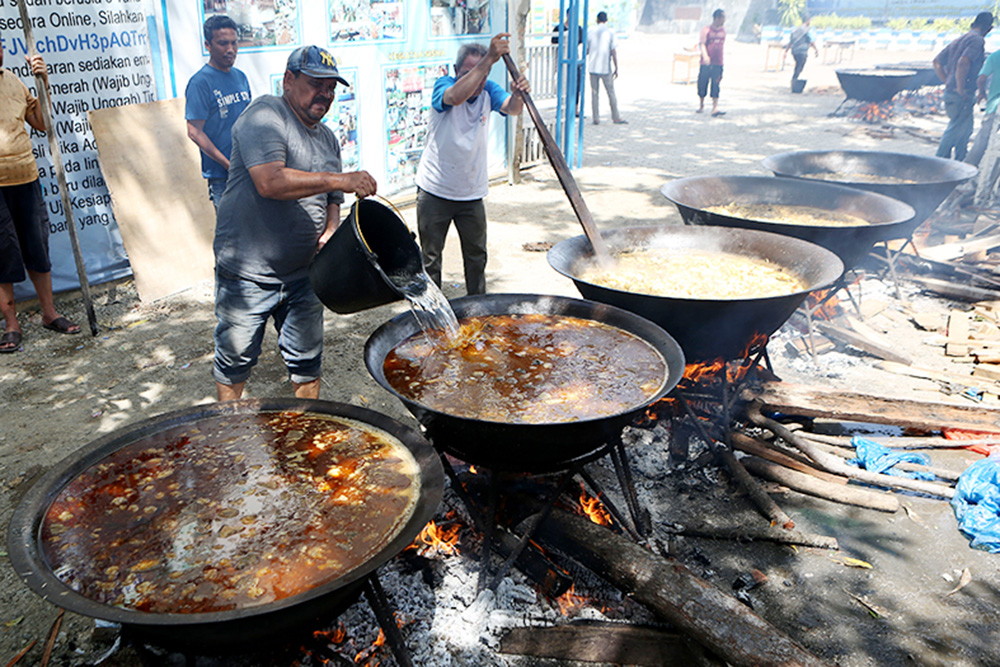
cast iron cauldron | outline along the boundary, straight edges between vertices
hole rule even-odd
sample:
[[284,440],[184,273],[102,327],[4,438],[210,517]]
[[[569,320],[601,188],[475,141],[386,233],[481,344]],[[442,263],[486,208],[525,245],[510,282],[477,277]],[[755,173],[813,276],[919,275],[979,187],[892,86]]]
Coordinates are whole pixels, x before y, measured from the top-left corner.
[[[64,609],[87,616],[117,622],[127,626],[133,636],[158,645],[180,650],[230,651],[316,629],[342,611],[357,598],[366,577],[409,545],[432,517],[443,494],[443,472],[440,461],[430,444],[417,431],[377,412],[350,405],[315,400],[270,398],[250,399],[199,406],[161,415],[123,428],[94,441],[55,465],[31,488],[16,508],[8,529],[8,550],[15,570],[35,592]],[[418,465],[420,490],[412,515],[399,532],[358,567],[338,578],[291,597],[256,606],[226,611],[192,614],[151,613],[101,604],[79,594],[55,576],[41,549],[40,537],[42,522],[50,505],[64,487],[88,469],[120,449],[155,438],[157,434],[179,426],[195,427],[204,420],[222,416],[255,416],[264,411],[299,411],[342,417],[366,423],[397,438],[411,451]]]
[[[820,182],[805,182],[769,177],[741,176],[679,178],[660,187],[662,194],[676,205],[685,223],[697,225],[712,225],[750,229],[786,235],[812,242],[835,252],[849,269],[868,254],[875,242],[898,237],[901,229],[909,224],[915,213],[909,205],[882,195]],[[730,204],[762,204],[807,206],[856,216],[871,223],[863,226],[835,226],[801,225],[756,221],[705,211],[710,207]]]
[[384,375],[384,360],[396,346],[421,330],[412,313],[404,313],[383,324],[369,338],[365,347],[365,363],[373,378],[402,402],[424,426],[435,446],[467,462],[492,468],[528,472],[545,472],[567,469],[573,462],[600,454],[604,445],[615,441],[623,429],[652,404],[670,392],[681,378],[685,364],[684,355],[676,341],[657,325],[633,313],[606,304],[564,297],[526,294],[491,294],[459,298],[449,302],[458,318],[488,315],[517,314],[550,314],[593,320],[613,326],[638,336],[660,352],[667,364],[667,378],[658,392],[646,401],[618,414],[601,418],[558,423],[528,424],[493,422],[455,416],[434,410],[401,395],[390,386]]
[[795,238],[761,231],[722,227],[678,226],[651,226],[623,228],[601,232],[612,254],[643,248],[662,248],[719,251],[768,260],[801,276],[808,287],[792,294],[770,297],[728,300],[673,298],[617,290],[593,284],[581,279],[580,274],[594,259],[591,245],[583,235],[559,242],[548,253],[548,261],[555,270],[571,279],[585,298],[614,305],[639,314],[660,325],[678,341],[688,362],[735,358],[743,354],[756,335],[770,335],[786,321],[811,291],[831,286],[842,274],[845,266],[836,254],[815,244]]
[[880,64],[875,66],[875,70],[911,70],[915,72],[914,76],[905,84],[904,90],[918,90],[922,87],[927,86],[940,86],[944,83],[939,79],[931,61],[910,61],[898,63]]
[[[976,167],[954,160],[918,155],[876,151],[797,151],[774,155],[762,160],[763,166],[778,176],[837,184],[878,193],[903,201],[913,207],[916,213],[910,224],[899,228],[900,238],[906,238],[927,219],[956,186],[976,176],[979,172]],[[907,180],[913,183],[883,183],[854,179],[850,177],[857,174],[893,177]],[[829,179],[816,179],[819,174],[832,175]]]
[[898,93],[903,90],[916,74],[914,70],[842,69],[835,72],[847,98],[865,102],[882,102],[890,100]]

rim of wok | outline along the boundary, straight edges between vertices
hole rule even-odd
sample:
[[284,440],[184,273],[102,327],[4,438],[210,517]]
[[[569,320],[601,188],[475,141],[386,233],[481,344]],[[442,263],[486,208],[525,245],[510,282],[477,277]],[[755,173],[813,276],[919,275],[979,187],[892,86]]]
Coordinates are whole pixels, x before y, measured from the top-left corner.
[[[977,167],[959,161],[931,156],[884,151],[850,150],[803,150],[785,152],[772,155],[761,160],[762,166],[777,175],[833,184],[841,184],[851,186],[870,187],[874,185],[910,188],[918,188],[922,186],[964,182],[978,174]],[[952,171],[953,175],[949,177],[930,178],[910,183],[893,182],[836,180],[815,178],[818,174],[843,175],[840,171],[818,171],[808,172],[788,170],[790,165],[803,166],[802,162],[807,159],[821,156],[863,160],[881,158],[898,162],[899,164],[916,163],[938,167],[940,172]],[[819,161],[812,164],[820,165]]]
[[[683,351],[674,338],[657,324],[633,312],[605,303],[572,297],[532,294],[498,293],[460,297],[449,301],[459,320],[465,317],[488,315],[542,314],[593,320],[626,332],[642,340],[649,345],[665,360],[666,374],[660,388],[647,399],[621,411],[592,418],[553,422],[509,422],[462,416],[436,409],[402,394],[392,387],[385,378],[384,364],[389,352],[422,330],[412,312],[401,313],[383,324],[371,334],[366,342],[364,355],[367,368],[377,383],[407,405],[412,404],[429,413],[444,415],[450,420],[473,427],[477,424],[522,429],[550,429],[573,425],[595,424],[624,417],[643,409],[667,395],[681,379],[685,366]],[[414,329],[394,343],[387,353],[377,360],[373,359],[373,348],[376,341],[388,336],[388,330],[398,328]],[[511,311],[466,313],[467,309],[504,302],[511,304],[520,303],[523,309],[518,312]],[[534,307],[541,305],[541,300],[580,312],[561,313]],[[627,322],[641,333],[607,322],[608,316]],[[656,341],[649,340],[654,336],[660,339]]]
[[[548,251],[547,258],[551,267],[560,274],[572,280],[615,293],[641,296],[653,299],[666,299],[694,304],[759,303],[764,304],[774,299],[803,295],[830,286],[843,275],[845,268],[842,260],[833,252],[815,243],[790,236],[745,228],[703,225],[664,226],[648,225],[618,228],[601,233],[613,254],[623,249],[642,249],[642,246],[616,244],[618,237],[635,234],[650,236],[702,236],[712,238],[731,236],[735,238],[744,237],[790,246],[792,250],[823,256],[822,277],[802,289],[765,296],[737,297],[727,299],[711,298],[697,298],[662,295],[617,289],[582,279],[577,272],[580,262],[594,260],[593,249],[584,235],[575,236],[559,242]],[[555,256],[567,247],[575,244],[583,246],[585,251],[565,270],[556,263]],[[758,254],[748,254],[717,247],[710,250],[758,259],[769,259]],[[695,246],[695,250],[706,249]],[[662,247],[658,245],[650,248]]]
[[[196,406],[167,413],[118,429],[81,448],[59,462],[37,481],[15,508],[8,530],[8,552],[15,571],[35,593],[62,608],[90,617],[136,626],[193,626],[239,620],[277,613],[349,588],[395,556],[411,543],[434,514],[443,495],[443,471],[438,457],[429,443],[416,430],[378,412],[352,405],[321,400],[290,398],[256,398]],[[387,433],[400,441],[413,455],[418,467],[416,476],[421,486],[411,516],[393,538],[362,564],[342,576],[295,595],[270,603],[223,611],[195,613],[155,613],[104,604],[87,597],[71,588],[55,576],[40,547],[42,523],[51,503],[63,488],[86,470],[116,451],[171,428],[225,415],[255,415],[265,411],[297,411],[356,420]]]
[[[882,194],[820,179],[802,179],[797,180],[767,176],[724,175],[720,176],[697,176],[674,179],[661,186],[661,194],[672,203],[710,215],[740,221],[805,230],[811,229],[828,231],[855,230],[879,230],[909,223],[917,213],[910,204]],[[857,200],[868,200],[888,210],[899,209],[898,215],[889,220],[873,221],[866,218],[858,211],[847,211],[841,207],[834,208],[821,201],[811,201],[807,203],[789,203],[761,198],[751,204],[786,206],[807,206],[831,212],[847,213],[867,221],[867,225],[821,225],[785,223],[741,217],[709,211],[701,205],[696,205],[682,199],[684,188],[689,185],[698,185],[712,182],[735,183],[761,186],[785,191],[793,195],[811,194],[809,190],[835,197],[847,197]],[[724,206],[727,202],[712,203],[711,206]],[[744,193],[737,193],[733,196],[739,196]]]

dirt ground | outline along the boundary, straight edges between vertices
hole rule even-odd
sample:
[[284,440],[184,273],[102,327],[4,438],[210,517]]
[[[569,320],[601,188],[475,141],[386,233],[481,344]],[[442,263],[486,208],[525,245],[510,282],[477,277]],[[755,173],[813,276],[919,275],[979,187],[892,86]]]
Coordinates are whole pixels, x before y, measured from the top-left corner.
[[[732,574],[754,568],[767,572],[771,582],[759,595],[757,612],[810,649],[841,665],[1000,665],[993,646],[994,629],[1000,624],[1000,574],[996,557],[969,549],[946,502],[913,496],[900,496],[910,511],[889,515],[837,506],[793,493],[776,498],[802,529],[837,536],[844,555],[868,562],[872,569],[851,568],[821,552],[730,543],[704,545],[716,567]],[[844,117],[828,116],[843,99],[832,66],[812,57],[804,72],[809,81],[804,95],[788,93],[790,71],[764,72],[765,46],[733,43],[727,49],[720,118],[694,114],[697,102],[694,86],[668,83],[672,56],[695,38],[636,34],[621,42],[618,94],[626,125],[611,125],[602,91],[603,123],[586,126],[584,165],[573,172],[600,228],[642,224],[680,224],[679,214],[658,192],[664,181],[685,176],[725,174],[766,175],[759,160],[774,153],[800,149],[873,149],[930,155],[944,125],[944,117],[896,117],[884,131]],[[120,426],[215,399],[211,373],[213,315],[211,285],[204,284],[155,303],[140,303],[130,280],[94,288],[99,335],[60,336],[42,329],[36,305],[23,303],[24,350],[0,357],[0,525],[6,526],[14,507],[35,478],[57,460]],[[523,250],[524,243],[556,242],[581,230],[551,168],[545,164],[526,171],[520,185],[493,184],[488,202],[490,225],[489,291],[577,295],[572,284],[550,269],[543,253]],[[414,424],[401,405],[369,378],[361,359],[365,340],[378,325],[406,308],[397,303],[349,316],[328,313],[322,398],[362,405]],[[848,351],[824,355],[817,363],[789,358],[781,344],[771,346],[775,372],[786,379],[925,400],[950,400],[942,395],[922,393],[936,385],[879,371],[870,357]],[[38,642],[19,664],[39,664],[43,644],[59,609],[32,593],[13,571],[4,552],[0,560],[0,661],[5,663],[32,641]],[[95,659],[91,620],[67,614],[50,665],[81,665]],[[248,397],[292,395],[271,333],[248,388]],[[674,520],[724,515],[731,510],[727,493],[678,496]],[[937,363],[923,343],[928,333],[900,325],[889,333],[902,349],[929,364]],[[931,59],[927,52],[858,51],[849,66]],[[449,297],[463,294],[458,244],[452,237],[447,247],[445,292]],[[942,315],[956,305],[903,288],[908,307]],[[82,323],[87,321],[78,294],[58,297],[64,313]],[[960,470],[977,457],[970,454],[934,454],[934,463]],[[855,600],[861,595],[885,612],[877,617]],[[967,567],[973,582],[948,596]],[[411,225],[416,219],[411,207],[402,211]],[[876,298],[895,299],[887,288]]]

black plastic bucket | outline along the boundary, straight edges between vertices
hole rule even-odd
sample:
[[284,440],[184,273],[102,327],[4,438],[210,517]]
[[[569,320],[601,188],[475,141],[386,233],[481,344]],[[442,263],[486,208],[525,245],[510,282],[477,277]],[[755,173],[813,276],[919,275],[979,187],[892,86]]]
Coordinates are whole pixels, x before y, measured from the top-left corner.
[[791,92],[797,94],[803,92],[806,84],[806,79],[793,79],[791,87]]
[[423,271],[421,252],[408,228],[396,211],[376,201],[367,198],[354,202],[348,216],[314,258],[309,270],[311,284],[320,301],[328,308],[338,313],[351,313],[386,304],[403,298],[400,287],[413,282]]

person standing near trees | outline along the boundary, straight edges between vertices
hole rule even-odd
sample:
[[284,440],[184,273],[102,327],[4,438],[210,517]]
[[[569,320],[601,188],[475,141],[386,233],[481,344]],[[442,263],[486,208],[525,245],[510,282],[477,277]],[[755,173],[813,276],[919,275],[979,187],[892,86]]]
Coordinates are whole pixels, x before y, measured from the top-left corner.
[[725,12],[721,8],[714,11],[712,23],[702,29],[699,41],[699,47],[701,56],[699,73],[697,85],[700,104],[697,113],[702,113],[704,109],[705,98],[710,92],[712,100],[712,117],[721,116],[726,112],[718,110],[718,105],[720,90],[720,84],[723,72],[723,52],[726,33],[724,28]]
[[795,62],[795,66],[792,77],[791,82],[792,91],[795,92],[796,85],[795,84],[803,70],[808,57],[809,48],[811,47],[818,58],[819,54],[818,49],[809,32],[811,20],[809,16],[803,16],[801,24],[797,28],[792,31],[789,43],[785,46],[784,53],[784,57],[787,57],[788,52],[790,51]]

